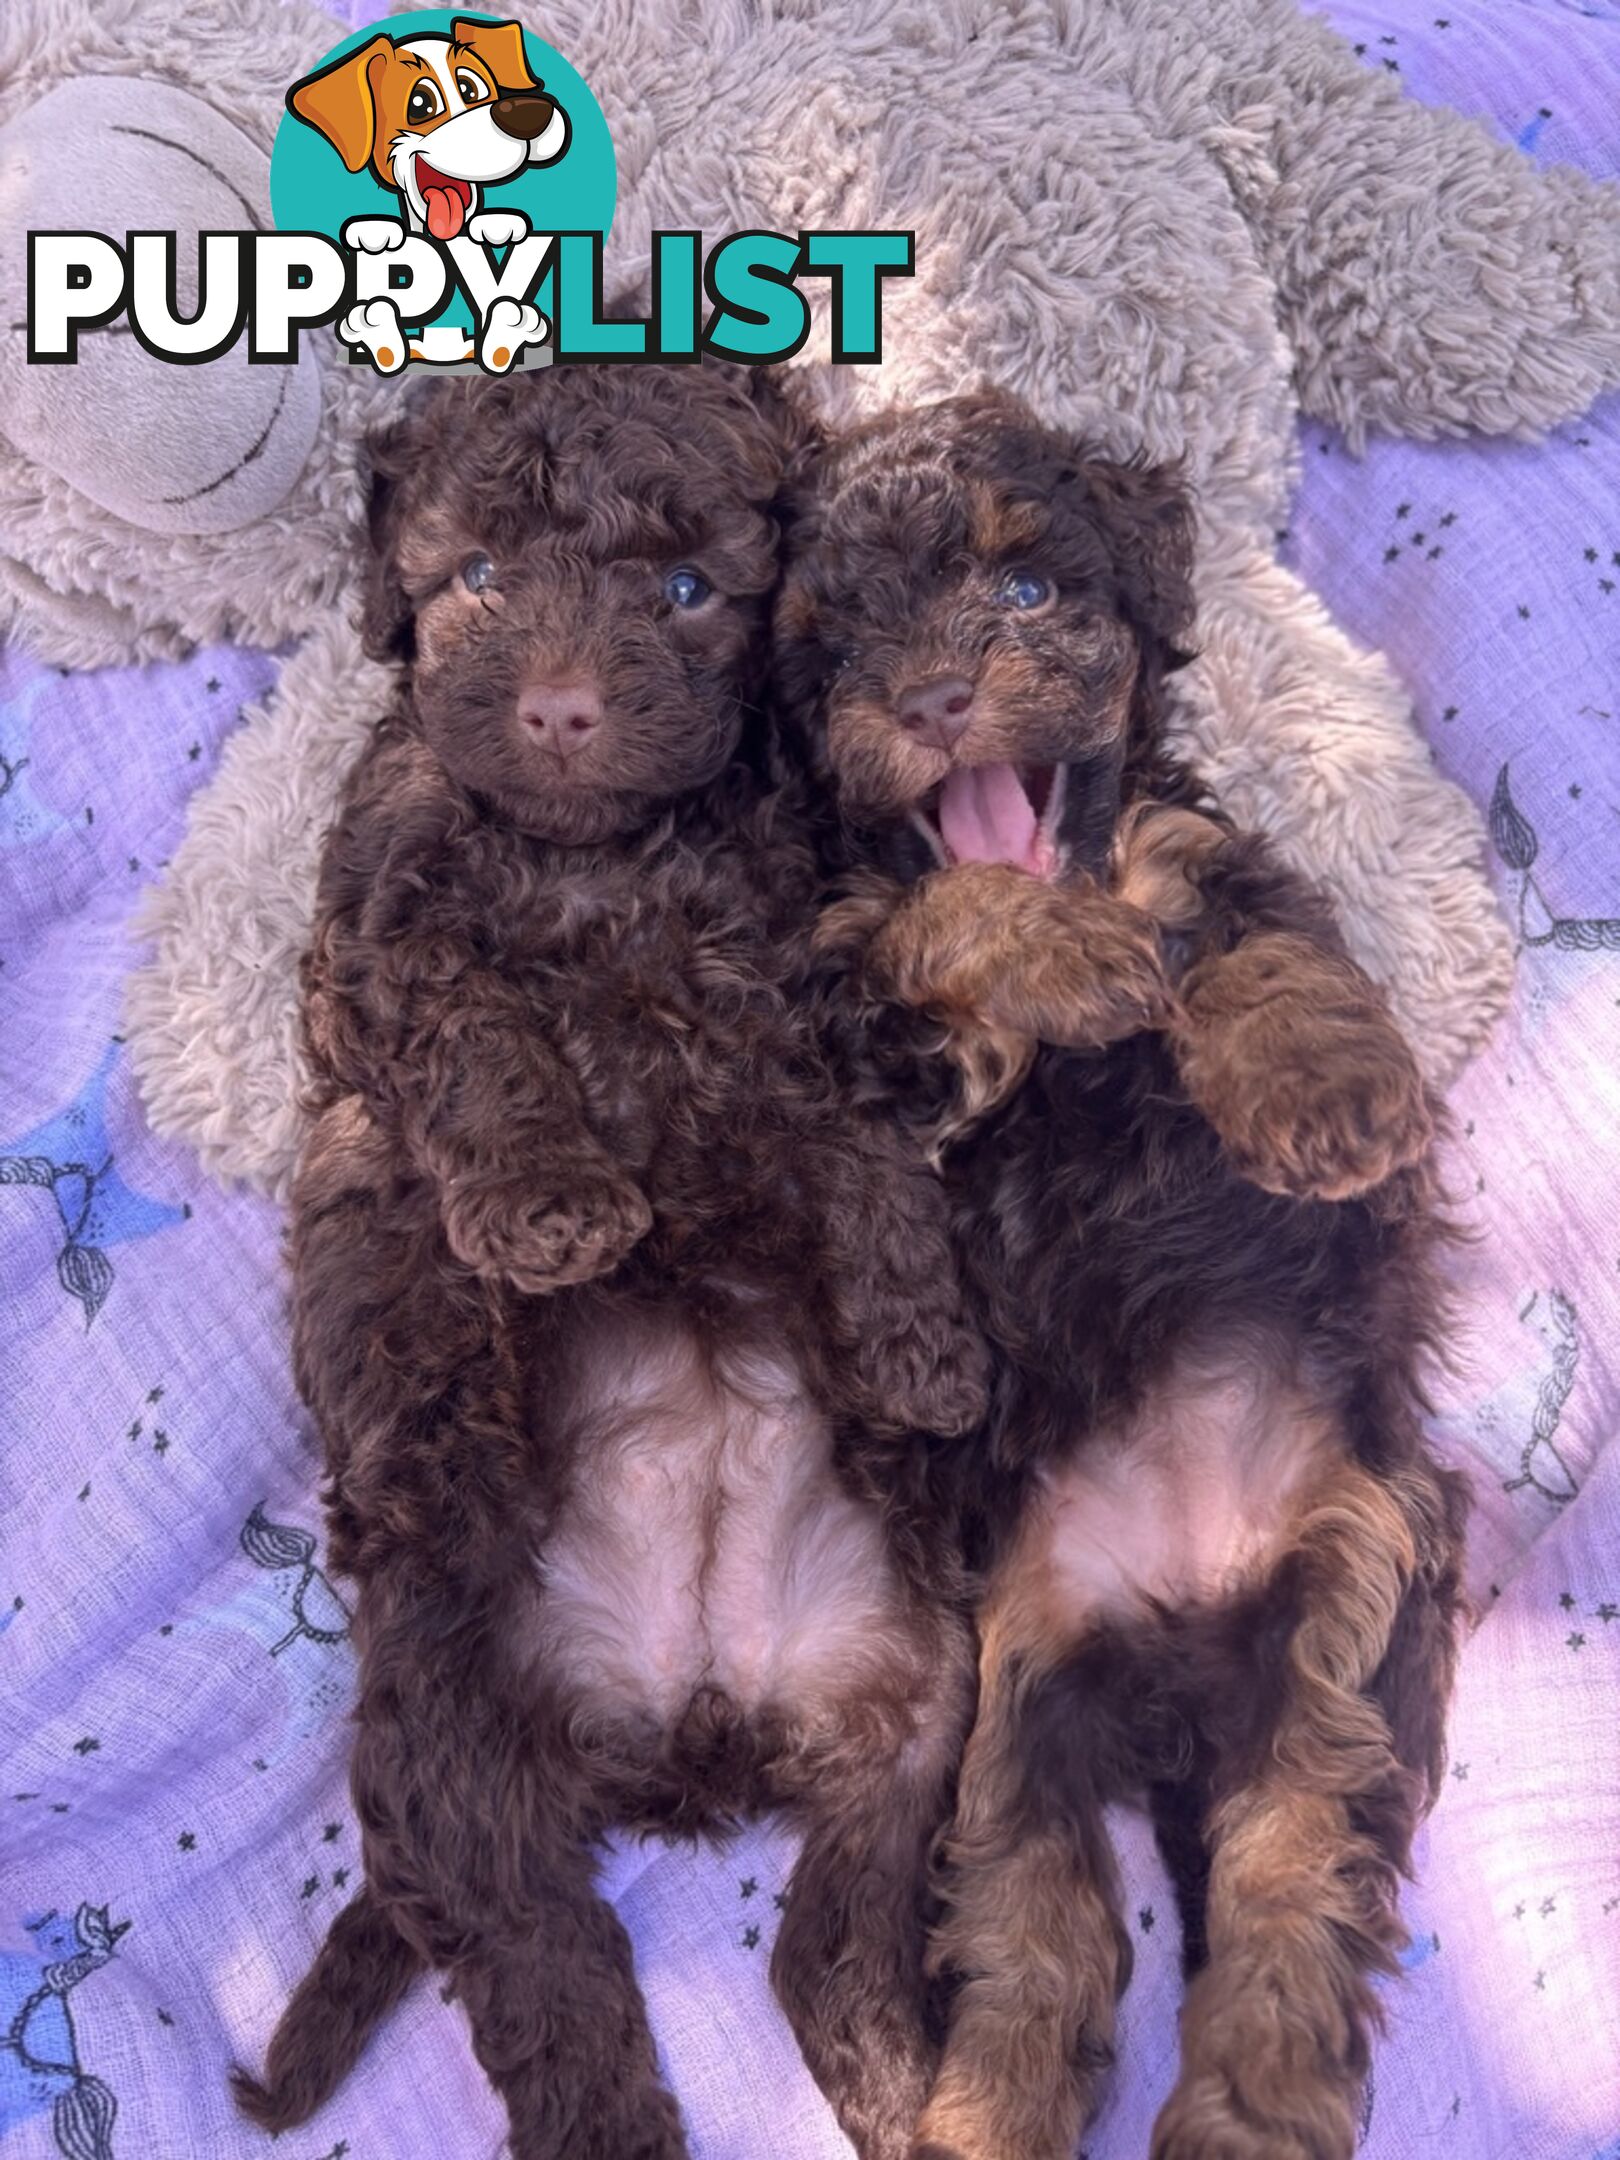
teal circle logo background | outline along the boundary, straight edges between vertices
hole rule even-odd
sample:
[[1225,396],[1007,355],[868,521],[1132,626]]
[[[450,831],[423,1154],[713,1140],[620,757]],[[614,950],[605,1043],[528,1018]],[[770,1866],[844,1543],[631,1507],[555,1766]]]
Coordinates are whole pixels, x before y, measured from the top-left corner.
[[[524,49],[530,71],[560,103],[572,128],[567,151],[553,165],[531,168],[486,190],[485,208],[522,210],[534,232],[609,231],[616,200],[616,160],[606,120],[584,80],[557,51],[524,27]],[[290,111],[284,111],[273,146],[270,179],[272,217],[279,231],[317,231],[337,240],[347,219],[359,217],[401,218],[402,201],[367,168],[351,175],[335,147]],[[400,43],[425,34],[447,35],[454,20],[502,22],[512,17],[485,14],[462,7],[433,9],[387,17],[338,41],[317,65],[322,68],[383,34]]]

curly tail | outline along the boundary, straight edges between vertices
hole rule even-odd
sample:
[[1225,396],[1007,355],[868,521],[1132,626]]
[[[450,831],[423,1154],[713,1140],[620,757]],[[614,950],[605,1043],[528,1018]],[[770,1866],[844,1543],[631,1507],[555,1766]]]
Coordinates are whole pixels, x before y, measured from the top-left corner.
[[273,2134],[301,2125],[320,2108],[353,2067],[377,2023],[398,2004],[424,1963],[367,1888],[336,1919],[310,1968],[295,1991],[272,2036],[263,2083],[238,2068],[230,2078],[237,2105],[250,2120]]

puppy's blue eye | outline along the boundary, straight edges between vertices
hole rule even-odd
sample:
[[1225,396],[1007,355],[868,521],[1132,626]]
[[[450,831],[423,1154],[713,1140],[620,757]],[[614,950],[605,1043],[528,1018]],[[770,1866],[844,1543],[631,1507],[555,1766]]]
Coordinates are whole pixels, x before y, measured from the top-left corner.
[[1050,582],[1036,573],[1016,569],[1006,572],[997,588],[995,597],[998,604],[1026,612],[1033,612],[1045,608],[1054,596]]
[[461,575],[466,589],[475,594],[480,594],[495,583],[495,566],[487,555],[478,554],[471,557],[463,567]]
[[671,605],[679,609],[688,610],[699,608],[710,597],[713,588],[700,574],[690,567],[681,567],[671,572],[664,582],[664,596]]

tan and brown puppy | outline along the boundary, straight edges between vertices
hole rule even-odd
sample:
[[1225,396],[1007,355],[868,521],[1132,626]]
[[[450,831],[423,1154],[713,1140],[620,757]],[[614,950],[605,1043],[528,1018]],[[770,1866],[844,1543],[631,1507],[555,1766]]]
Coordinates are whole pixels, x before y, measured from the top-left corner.
[[931,1963],[952,1990],[947,2045],[909,2160],[1070,2160],[1113,2048],[1115,1999],[1132,1961],[1105,1809],[1146,1798],[1177,1885],[1188,1975],[1180,2077],[1155,2126],[1151,2160],[1351,2160],[1379,1996],[1403,1940],[1396,1893],[1417,1818],[1437,1786],[1458,1615],[1464,1487],[1432,1457],[1423,1432],[1422,1365],[1441,1325],[1430,1105],[1381,993],[1348,958],[1323,896],[1221,816],[1174,750],[1167,679],[1192,620],[1190,508],[1174,474],[1105,460],[1005,397],[980,396],[881,417],[832,450],[805,510],[777,618],[784,732],[842,808],[831,831],[853,891],[822,929],[866,986],[870,1085],[934,1128],[964,1274],[1000,1365],[979,1468],[984,1564],[978,1713],[960,1776]]
[[382,33],[295,84],[287,95],[288,110],[331,142],[352,174],[368,169],[401,199],[408,228],[447,242],[469,229],[474,239],[483,188],[513,178],[530,165],[550,165],[564,154],[571,134],[566,113],[528,68],[520,25],[513,21],[491,24],[458,17],[448,33],[415,36],[398,42]]

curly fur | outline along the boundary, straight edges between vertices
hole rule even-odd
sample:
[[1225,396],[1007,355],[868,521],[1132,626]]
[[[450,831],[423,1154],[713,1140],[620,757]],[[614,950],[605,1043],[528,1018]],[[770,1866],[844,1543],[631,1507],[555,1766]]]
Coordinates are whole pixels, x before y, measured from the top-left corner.
[[[787,423],[734,373],[571,369],[535,381],[445,388],[376,445],[367,623],[373,651],[406,663],[405,690],[360,763],[323,862],[319,924],[305,983],[315,1118],[295,1189],[291,1244],[296,1372],[326,1442],[333,1559],[357,1581],[361,1679],[353,1771],[368,1883],[297,1995],[243,2106],[276,2130],[310,2113],[419,1964],[448,1972],[524,2160],[671,2160],[685,2148],[676,2105],[662,2088],[623,1930],[593,1885],[592,1842],[609,1827],[717,1830],[766,1803],[787,1807],[806,1832],[773,1970],[809,2062],[862,2155],[901,2160],[931,2063],[922,1962],[926,1855],[946,1807],[972,1680],[931,1438],[983,1417],[986,1361],[953,1273],[942,1191],[906,1140],[849,1107],[805,994],[818,873],[793,797],[768,787],[751,695],[774,578]],[[523,717],[541,683],[588,687],[600,717],[569,752]],[[699,569],[714,596],[684,613],[664,598],[678,566]]]
[[[966,1751],[931,1962],[953,1988],[948,2039],[916,2147],[925,2160],[1067,2160],[1112,2052],[1114,2001],[1130,1962],[1102,1809],[1131,1794],[1149,1798],[1182,1904],[1189,1973],[1181,2077],[1157,2124],[1153,2160],[1349,2160],[1376,2003],[1369,1983],[1402,1943],[1394,1885],[1439,1770],[1456,1629],[1465,1489],[1426,1448],[1420,1370],[1439,1328],[1431,1103],[1381,994],[1349,959],[1321,895],[1212,810],[1193,774],[1166,752],[1170,681],[1189,622],[1190,515],[1173,472],[1105,462],[1004,398],[977,397],[874,423],[830,453],[801,524],[778,615],[785,744],[839,794],[823,842],[857,887],[823,934],[833,965],[864,994],[867,1082],[951,1140],[943,1162],[964,1274],[1000,1361],[975,1510],[985,1567],[978,1718]],[[953,857],[946,795],[976,766],[1012,775],[1047,822],[1026,863]],[[907,685],[944,674],[969,690],[958,739],[941,749],[906,726]],[[1053,596],[1026,616],[996,602],[1012,568],[1047,580]],[[1002,1054],[997,1082],[949,1046],[990,1030]]]

